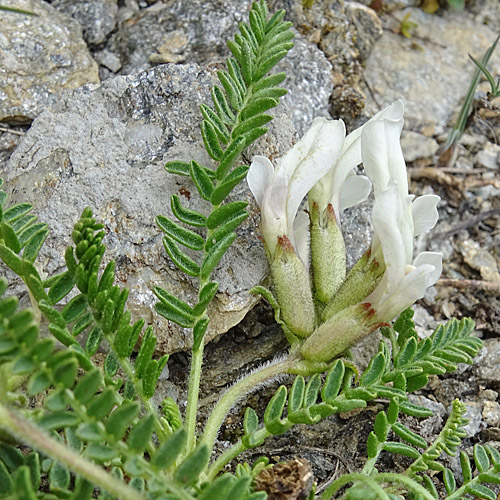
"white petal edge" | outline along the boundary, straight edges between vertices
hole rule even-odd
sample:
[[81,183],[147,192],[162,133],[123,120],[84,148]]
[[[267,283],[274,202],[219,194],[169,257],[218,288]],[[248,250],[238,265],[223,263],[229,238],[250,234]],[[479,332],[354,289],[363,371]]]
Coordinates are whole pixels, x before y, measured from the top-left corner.
[[412,213],[414,224],[414,235],[415,237],[428,231],[434,227],[437,222],[439,217],[437,209],[437,205],[440,200],[440,197],[436,195],[425,195],[417,198],[412,202]]
[[247,182],[249,187],[259,206],[261,207],[265,191],[270,187],[274,173],[274,167],[267,157],[259,156],[255,156],[252,161],[251,165],[247,174]]
[[365,176],[353,174],[352,175],[348,175],[341,190],[338,209],[339,213],[335,215],[340,216],[345,209],[352,207],[366,200],[370,193],[372,185],[370,180]]

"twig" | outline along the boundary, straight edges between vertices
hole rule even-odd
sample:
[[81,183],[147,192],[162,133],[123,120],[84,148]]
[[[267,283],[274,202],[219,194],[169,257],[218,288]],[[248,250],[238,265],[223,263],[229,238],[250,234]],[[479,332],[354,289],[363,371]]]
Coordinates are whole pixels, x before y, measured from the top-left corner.
[[500,209],[495,209],[488,211],[479,213],[478,215],[467,220],[462,223],[457,225],[451,229],[443,233],[439,233],[434,235],[435,238],[447,237],[461,230],[470,228],[483,220],[487,219],[495,215],[500,215]]
[[500,284],[491,281],[468,279],[463,279],[441,278],[436,283],[437,286],[450,286],[455,288],[462,289],[473,288],[486,291],[500,292]]
[[15,130],[5,127],[0,126],[0,132],[12,133],[13,134],[22,136],[26,134],[25,133],[24,131],[19,131]]

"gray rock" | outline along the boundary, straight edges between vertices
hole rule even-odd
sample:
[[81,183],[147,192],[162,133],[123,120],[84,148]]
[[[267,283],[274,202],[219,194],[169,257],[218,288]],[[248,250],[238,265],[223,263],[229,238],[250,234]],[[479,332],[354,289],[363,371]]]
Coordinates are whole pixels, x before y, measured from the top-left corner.
[[381,23],[374,11],[356,2],[346,2],[339,0],[316,0],[310,8],[304,8],[301,3],[294,0],[270,0],[271,9],[284,8],[287,12],[287,16],[307,40],[317,45],[332,64],[334,88],[330,101],[330,112],[335,117],[341,117],[349,123],[359,115],[365,104],[365,95],[360,85],[363,73],[361,64],[369,55],[371,48],[382,34]]
[[474,160],[475,165],[481,168],[487,168],[493,170],[498,170],[500,167],[500,146],[496,144],[490,142],[486,142],[482,147],[482,149],[475,155]]
[[[364,76],[377,102],[370,99],[366,112],[368,117],[375,111],[399,98],[405,100],[407,128],[417,131],[433,128],[435,135],[441,132],[454,121],[466,92],[475,69],[467,54],[480,58],[496,38],[496,34],[486,26],[476,24],[472,16],[465,11],[444,10],[442,16],[425,14],[421,9],[410,8],[394,13],[400,21],[405,14],[411,14],[411,20],[418,24],[413,39],[407,39],[398,34],[385,31],[383,36],[376,44],[367,62]],[[495,51],[488,66],[492,74],[497,74],[500,68],[500,51]]]
[[80,0],[76,2],[72,0],[52,0],[53,7],[73,18],[82,26],[84,38],[88,44],[98,44],[103,43],[116,26],[116,17],[118,10],[117,0]]
[[401,140],[401,145],[406,162],[412,162],[421,158],[430,158],[439,150],[439,144],[434,139],[412,131],[407,131],[403,133]]
[[29,122],[39,115],[41,111],[57,101],[63,90],[76,88],[88,83],[99,83],[97,65],[90,55],[81,34],[81,28],[75,21],[58,12],[51,6],[41,0],[9,0],[5,5],[35,12],[39,16],[29,16],[3,11],[0,20],[0,121],[13,122]]
[[[245,20],[251,5],[251,0],[236,2],[220,2],[216,0],[183,0],[174,2],[157,3],[135,15],[133,22],[129,21],[120,24],[117,33],[112,36],[107,44],[107,49],[121,59],[120,74],[134,73],[151,67],[155,64],[164,63],[190,61],[203,65],[222,62],[229,53],[226,41],[233,38],[239,21]],[[300,34],[296,34],[294,42],[295,46],[278,66],[276,71],[285,71],[289,75],[285,84],[289,92],[284,99],[293,111],[295,124],[299,133],[303,134],[309,127],[314,117],[321,115],[328,116],[328,103],[333,87],[330,64],[323,53],[313,44],[305,40]]]
[[114,73],[117,73],[121,67],[121,63],[119,57],[113,53],[108,50],[104,49],[104,50],[94,53],[94,57],[98,63],[108,69]]
[[500,379],[500,338],[493,338],[484,340],[484,356],[477,360],[473,367],[474,372],[479,378],[487,383],[497,384]]
[[[50,275],[64,267],[63,253],[70,240],[71,229],[85,206],[91,206],[98,220],[104,223],[107,234],[105,260],[116,259],[118,284],[130,287],[130,308],[134,317],[140,316],[153,323],[160,338],[160,349],[166,352],[188,349],[191,335],[153,313],[152,308],[156,300],[151,290],[156,285],[164,286],[189,302],[194,300],[193,281],[177,271],[162,248],[161,233],[153,221],[157,214],[170,215],[169,202],[170,193],[179,193],[183,202],[192,208],[206,210],[190,180],[166,173],[163,166],[166,161],[195,159],[203,164],[211,164],[204,150],[199,129],[199,103],[209,101],[209,91],[215,80],[215,71],[191,65],[165,65],[132,77],[116,77],[95,90],[85,88],[63,96],[57,106],[41,115],[21,141],[5,171],[0,173],[6,180],[6,189],[12,202],[26,201],[32,203],[39,218],[51,226],[51,234],[40,255],[44,271]],[[210,339],[238,323],[257,300],[247,292],[266,275],[265,254],[255,233],[259,222],[258,210],[251,204],[250,217],[239,231],[236,243],[223,259],[214,277],[220,282],[219,292],[210,312],[212,319],[209,335]],[[277,111],[269,134],[260,140],[245,160],[257,153],[276,158],[291,146],[294,129],[290,114],[284,107]],[[240,186],[235,195],[253,201],[245,186]]]

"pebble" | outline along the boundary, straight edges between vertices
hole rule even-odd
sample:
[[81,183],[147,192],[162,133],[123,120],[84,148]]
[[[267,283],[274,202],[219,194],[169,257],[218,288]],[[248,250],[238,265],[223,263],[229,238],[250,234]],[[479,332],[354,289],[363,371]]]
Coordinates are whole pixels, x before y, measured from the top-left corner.
[[500,146],[496,144],[490,142],[486,142],[482,147],[482,149],[475,155],[474,160],[475,165],[480,168],[485,168],[493,170],[498,170],[500,166]]
[[405,160],[409,163],[421,158],[430,158],[438,151],[439,145],[436,140],[413,131],[407,131],[403,133],[401,140],[401,144]]

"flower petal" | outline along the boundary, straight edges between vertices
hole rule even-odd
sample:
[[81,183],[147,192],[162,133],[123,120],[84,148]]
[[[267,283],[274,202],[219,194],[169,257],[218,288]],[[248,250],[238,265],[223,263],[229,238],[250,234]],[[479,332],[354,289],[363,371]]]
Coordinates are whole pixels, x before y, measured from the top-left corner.
[[377,119],[373,118],[363,128],[361,136],[361,148],[363,163],[366,173],[373,183],[375,195],[387,188],[390,182],[396,185],[402,196],[407,195],[408,189],[406,167],[400,144],[400,136],[403,125],[403,106],[401,101],[398,101],[378,115]]
[[434,227],[439,217],[437,209],[437,204],[440,200],[440,197],[436,195],[426,195],[416,198],[412,203],[412,213],[414,224],[414,235],[415,237],[428,231]]
[[[291,157],[298,161],[290,179],[287,207],[287,216],[290,229],[301,202],[314,185],[323,177],[337,160],[341,152],[345,134],[345,126],[341,120],[329,121],[322,118],[316,118],[311,129],[306,134],[283,159],[283,163],[280,166],[289,161]],[[286,169],[290,171],[288,164]],[[289,156],[292,151],[293,155]]]
[[265,191],[271,184],[274,173],[274,169],[272,164],[267,157],[259,156],[255,156],[249,169],[247,175],[247,183],[260,208],[261,206]]
[[348,176],[345,181],[340,194],[340,198],[338,202],[339,207],[338,208],[339,211],[338,216],[346,209],[356,205],[367,199],[371,190],[371,182],[366,176],[353,174]]
[[417,268],[424,265],[431,265],[434,267],[434,271],[428,275],[429,282],[428,286],[435,284],[440,277],[442,272],[442,259],[443,255],[441,253],[433,252],[422,252],[414,259],[413,265]]
[[308,214],[303,210],[299,210],[293,224],[294,234],[294,239],[293,243],[297,253],[306,268],[309,269],[309,250],[310,246],[309,237],[310,239],[309,227],[310,223]]

